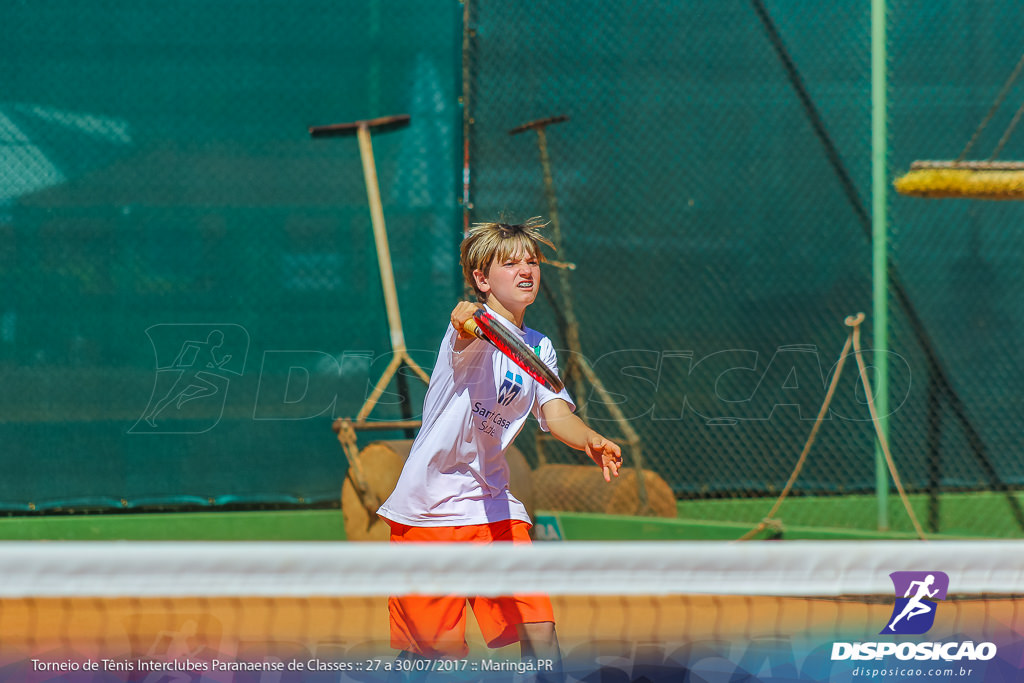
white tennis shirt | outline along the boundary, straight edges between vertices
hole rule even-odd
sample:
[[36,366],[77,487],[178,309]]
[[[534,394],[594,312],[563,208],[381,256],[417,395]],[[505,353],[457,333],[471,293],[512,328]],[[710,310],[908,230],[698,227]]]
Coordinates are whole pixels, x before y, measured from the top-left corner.
[[[424,399],[423,422],[393,493],[378,510],[378,516],[412,526],[457,526],[515,519],[531,523],[524,505],[509,492],[509,468],[504,455],[532,412],[545,432],[549,430],[540,409],[546,402],[561,397],[575,410],[575,405],[566,390],[555,394],[535,380],[490,344],[476,339],[458,354],[454,350],[457,332],[449,325]],[[557,373],[556,355],[549,338],[530,328],[521,329],[488,309],[497,320],[522,339]]]

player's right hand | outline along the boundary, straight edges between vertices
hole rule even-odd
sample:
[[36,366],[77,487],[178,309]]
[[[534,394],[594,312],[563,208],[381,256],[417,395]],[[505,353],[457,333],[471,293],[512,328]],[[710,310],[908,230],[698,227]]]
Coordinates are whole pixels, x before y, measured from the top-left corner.
[[464,330],[463,327],[464,323],[471,318],[482,306],[477,303],[466,301],[462,301],[456,305],[451,314],[451,323],[455,330],[458,331],[460,339],[475,339],[474,335]]

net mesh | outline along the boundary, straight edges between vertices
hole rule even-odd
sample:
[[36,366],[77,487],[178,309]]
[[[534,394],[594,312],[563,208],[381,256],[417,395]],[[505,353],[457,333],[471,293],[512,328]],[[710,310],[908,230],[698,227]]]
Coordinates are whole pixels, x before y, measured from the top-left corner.
[[[946,676],[946,680],[1013,680],[1020,669],[1012,645],[1024,631],[1023,550],[1014,543],[794,542],[781,544],[541,544],[530,547],[412,546],[289,543],[271,544],[122,543],[8,544],[1,562],[6,580],[0,592],[0,672],[10,680],[154,680],[165,674],[183,680],[310,680],[322,675],[331,680],[384,681],[399,666],[389,645],[387,595],[496,595],[537,591],[551,596],[567,681],[616,680],[733,680],[734,675],[755,680],[855,681],[857,667],[937,671],[971,669],[971,674]],[[889,574],[900,571],[948,576],[945,598],[935,600],[932,626],[901,638],[879,635],[895,613],[896,587]],[[469,656],[459,661],[429,662],[438,680],[508,681],[523,663],[516,645],[488,650],[469,617]],[[959,652],[962,642],[995,647],[983,657],[908,660],[890,652],[882,661],[843,658],[845,644],[878,642],[955,644],[947,652]],[[891,680],[921,680],[913,674],[887,674]]]

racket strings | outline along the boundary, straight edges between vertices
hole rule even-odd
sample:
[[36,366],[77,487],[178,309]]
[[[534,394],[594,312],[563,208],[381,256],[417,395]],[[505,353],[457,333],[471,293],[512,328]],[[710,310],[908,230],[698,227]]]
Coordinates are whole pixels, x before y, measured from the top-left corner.
[[561,391],[562,387],[561,381],[557,376],[534,352],[522,342],[516,339],[489,314],[482,312],[475,316],[478,326],[499,351],[512,360],[531,377],[553,391]]

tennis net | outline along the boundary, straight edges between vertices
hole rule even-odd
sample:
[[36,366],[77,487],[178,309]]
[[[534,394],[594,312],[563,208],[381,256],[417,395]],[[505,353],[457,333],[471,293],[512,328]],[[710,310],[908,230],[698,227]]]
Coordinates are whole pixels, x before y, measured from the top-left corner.
[[[1010,541],[888,542],[796,542],[538,543],[531,547],[336,543],[4,543],[0,562],[0,680],[179,681],[387,681],[404,665],[389,646],[387,595],[499,595],[540,592],[552,597],[566,681],[692,681],[1019,680],[1022,671],[1020,642],[1024,629],[1024,544]],[[434,668],[427,680],[529,680],[516,646],[488,650],[469,615],[469,656],[463,660],[415,665]],[[897,617],[910,601],[910,616]]]

